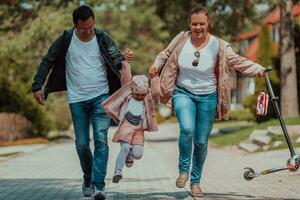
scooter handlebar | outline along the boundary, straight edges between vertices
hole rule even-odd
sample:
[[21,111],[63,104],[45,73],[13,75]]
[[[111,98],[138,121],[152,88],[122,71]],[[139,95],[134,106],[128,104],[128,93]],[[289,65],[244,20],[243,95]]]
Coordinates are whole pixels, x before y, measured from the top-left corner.
[[269,66],[263,70],[265,71],[263,72],[267,73],[271,71],[272,71],[272,67],[270,66]]

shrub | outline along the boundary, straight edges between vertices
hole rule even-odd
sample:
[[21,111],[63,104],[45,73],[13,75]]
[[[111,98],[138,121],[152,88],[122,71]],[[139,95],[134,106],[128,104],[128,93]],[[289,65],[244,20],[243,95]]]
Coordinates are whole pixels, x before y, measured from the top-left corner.
[[36,103],[31,94],[26,93],[29,92],[24,85],[17,80],[9,81],[8,78],[0,75],[0,112],[18,113],[25,117],[32,122],[32,127],[31,125],[30,133],[34,135],[44,135],[51,129],[52,123],[44,109]]
[[230,120],[245,121],[253,121],[255,120],[255,116],[253,114],[250,110],[251,109],[236,109],[238,110],[234,110],[230,112]]
[[71,122],[72,122],[71,115],[68,104],[64,103],[60,105],[57,105],[54,109],[54,113],[53,111],[54,117],[54,123],[55,129],[60,130],[65,130],[69,129]]

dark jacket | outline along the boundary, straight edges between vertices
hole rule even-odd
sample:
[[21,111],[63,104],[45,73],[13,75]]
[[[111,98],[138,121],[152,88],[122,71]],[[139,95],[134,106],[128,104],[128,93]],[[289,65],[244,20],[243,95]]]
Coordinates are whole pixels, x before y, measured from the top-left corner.
[[[52,92],[66,91],[66,76],[65,72],[66,64],[65,57],[69,47],[71,40],[73,34],[74,28],[63,32],[50,47],[47,53],[43,58],[39,66],[37,73],[34,78],[34,81],[32,85],[32,91],[35,92],[42,89],[43,85],[47,78],[47,82],[44,88],[44,94],[47,99],[48,94]],[[120,80],[120,70],[122,66],[121,61],[124,59],[120,51],[117,47],[114,42],[108,34],[101,30],[95,28],[95,32],[100,51],[105,63],[105,65],[107,68],[107,76],[109,87],[109,93],[111,94],[121,87]],[[51,72],[48,78],[47,77],[50,71]]]

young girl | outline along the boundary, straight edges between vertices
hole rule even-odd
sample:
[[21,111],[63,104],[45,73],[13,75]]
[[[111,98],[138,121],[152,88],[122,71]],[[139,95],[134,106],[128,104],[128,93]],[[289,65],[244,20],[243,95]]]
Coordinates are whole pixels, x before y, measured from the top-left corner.
[[121,148],[115,164],[115,172],[112,181],[117,184],[122,178],[122,169],[125,163],[127,167],[131,167],[133,165],[134,159],[139,159],[143,156],[144,135],[144,131],[158,131],[155,115],[155,105],[159,100],[160,93],[159,84],[159,78],[157,75],[151,79],[151,84],[150,89],[148,78],[144,75],[137,75],[132,77],[129,63],[123,62],[122,64],[121,83],[122,87],[111,96],[104,102],[102,104],[108,114],[115,122],[119,124],[112,141],[120,144]]

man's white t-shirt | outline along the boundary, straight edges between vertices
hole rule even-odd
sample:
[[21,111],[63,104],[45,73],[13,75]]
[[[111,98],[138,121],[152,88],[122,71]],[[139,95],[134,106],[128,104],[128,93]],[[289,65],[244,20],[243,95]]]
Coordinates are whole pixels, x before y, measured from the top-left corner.
[[109,93],[109,88],[107,78],[107,73],[105,65],[102,57],[100,51],[96,36],[93,37],[90,41],[86,42],[81,41],[77,36],[74,30],[70,45],[67,52],[66,57],[66,77],[67,91],[68,99],[69,103],[74,103],[83,101],[91,99],[100,95]]

